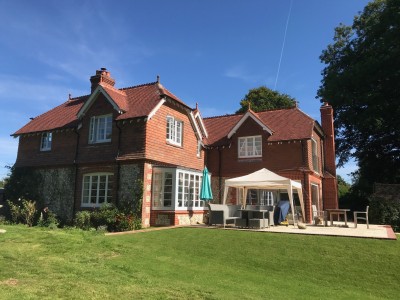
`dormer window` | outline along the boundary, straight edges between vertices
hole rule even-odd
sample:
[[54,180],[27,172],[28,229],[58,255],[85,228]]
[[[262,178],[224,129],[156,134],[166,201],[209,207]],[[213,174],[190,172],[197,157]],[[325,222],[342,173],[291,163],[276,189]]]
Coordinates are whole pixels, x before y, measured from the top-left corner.
[[110,114],[111,115],[95,116],[91,117],[90,123],[89,142],[90,143],[98,143],[109,142],[111,141],[112,129],[112,115]]
[[239,158],[247,158],[258,157],[262,157],[262,137],[260,136],[250,136],[246,137],[239,137],[238,140],[238,154]]
[[52,133],[50,132],[45,132],[47,133],[42,133],[41,140],[40,152],[41,151],[49,151],[51,150],[52,140]]
[[180,146],[182,145],[182,132],[183,122],[175,119],[174,117],[168,116],[167,117],[167,118],[166,138],[169,143]]

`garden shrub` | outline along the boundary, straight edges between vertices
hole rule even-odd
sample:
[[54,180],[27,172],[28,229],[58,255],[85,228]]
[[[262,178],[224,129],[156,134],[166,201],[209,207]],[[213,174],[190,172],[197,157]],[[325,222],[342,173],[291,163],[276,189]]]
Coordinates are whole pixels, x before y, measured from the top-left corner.
[[100,226],[106,226],[108,231],[112,231],[111,230],[115,221],[116,216],[118,213],[118,209],[116,208],[111,204],[105,204],[100,207],[100,209],[95,210],[91,212],[91,222],[93,227],[97,228]]
[[54,213],[46,207],[42,211],[39,218],[38,223],[37,225],[41,227],[47,227],[51,229],[54,229],[58,227],[59,225],[59,221],[55,213]]
[[36,202],[34,201],[22,199],[18,199],[18,202],[15,203],[7,199],[7,203],[12,222],[16,224],[21,222],[29,226],[29,227],[33,226],[35,217],[37,212],[36,206]]
[[21,209],[19,205],[9,200],[7,200],[7,204],[8,208],[11,218],[12,223],[16,224],[20,222],[21,220],[22,215],[21,214]]
[[136,217],[134,213],[126,213],[117,208],[111,204],[106,204],[98,209],[91,211],[82,211],[77,213],[75,219],[75,226],[82,229],[87,230],[94,228],[100,231],[106,230],[112,232],[128,231],[142,228],[141,219]]
[[81,212],[77,212],[74,220],[75,226],[81,229],[85,230],[89,230],[91,227],[91,213],[88,211],[79,211]]
[[36,202],[34,201],[27,200],[23,200],[22,203],[21,215],[24,220],[25,224],[26,224],[30,227],[34,226],[33,225],[34,219],[37,212],[36,206]]
[[376,195],[370,196],[370,206],[369,215],[370,223],[382,224],[391,225],[395,231],[400,231],[400,201],[394,201],[384,197]]

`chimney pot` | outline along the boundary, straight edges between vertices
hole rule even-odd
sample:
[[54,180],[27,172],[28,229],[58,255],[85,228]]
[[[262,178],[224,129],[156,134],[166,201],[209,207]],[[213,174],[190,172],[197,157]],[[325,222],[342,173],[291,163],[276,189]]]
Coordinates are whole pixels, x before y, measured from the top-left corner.
[[110,72],[104,67],[103,67],[99,69],[101,70],[96,70],[96,71],[95,75],[90,77],[91,85],[91,91],[92,93],[101,82],[113,86],[115,85],[115,80],[112,78],[111,77]]

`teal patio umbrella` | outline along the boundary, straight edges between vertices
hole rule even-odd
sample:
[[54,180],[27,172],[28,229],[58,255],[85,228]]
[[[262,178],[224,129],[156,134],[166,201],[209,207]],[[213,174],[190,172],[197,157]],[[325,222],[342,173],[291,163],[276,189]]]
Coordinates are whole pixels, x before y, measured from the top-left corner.
[[208,201],[213,199],[212,191],[211,186],[210,178],[209,173],[207,167],[205,167],[203,171],[202,184],[201,183],[200,198],[201,200],[205,200]]

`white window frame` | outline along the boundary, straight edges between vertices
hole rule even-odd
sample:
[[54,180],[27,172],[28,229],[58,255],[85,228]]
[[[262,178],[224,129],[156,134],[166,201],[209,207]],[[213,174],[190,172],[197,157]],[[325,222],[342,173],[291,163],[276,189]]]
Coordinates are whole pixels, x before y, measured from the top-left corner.
[[203,200],[200,199],[200,191],[202,179],[202,173],[197,173],[184,170],[179,170],[178,168],[177,173],[178,174],[176,184],[177,193],[176,202],[176,209],[203,209],[205,204]]
[[91,144],[109,142],[111,141],[112,131],[112,114],[108,114],[106,115],[96,116],[92,116],[90,120],[89,135],[89,143]]
[[[88,173],[83,175],[82,184],[82,188],[81,207],[99,207],[103,204],[110,203],[112,199],[113,185],[114,181],[113,174],[114,173],[101,172],[97,173]],[[100,179],[105,176],[105,182],[102,182]],[[104,183],[104,189],[101,188],[101,183]],[[95,202],[90,201],[95,196]],[[92,194],[94,190],[95,185],[95,191],[96,195]],[[104,191],[104,195],[101,195],[101,191]],[[100,202],[101,198],[104,198],[104,201]]]
[[182,145],[183,127],[183,122],[179,120],[178,120],[171,116],[167,116],[166,133],[166,138],[168,142],[174,145],[180,146]]
[[[275,190],[255,189],[248,189],[248,193],[246,199],[246,204],[261,205],[267,205],[271,206],[276,205],[277,201],[276,191]],[[243,193],[243,189],[237,189],[237,198],[239,202],[237,203],[241,204],[242,203]]]
[[[173,169],[153,169],[152,196],[152,205],[153,209],[165,209],[170,210],[173,206],[175,191],[174,186],[175,178],[175,173]],[[166,185],[167,180],[171,180],[171,184]],[[170,199],[165,199],[167,194]]]
[[318,143],[317,142],[314,138],[311,138],[312,156],[312,169],[317,173],[319,173],[320,172],[319,161]]
[[[182,210],[186,211],[189,210],[205,210],[205,201],[200,199],[200,191],[202,179],[202,172],[190,171],[177,168],[155,168],[153,170],[152,195],[152,210],[173,210],[177,211]],[[167,177],[172,179],[172,193],[170,193],[169,185],[167,192],[165,184]],[[171,195],[171,201],[170,205],[165,205],[166,202],[164,198],[166,192],[170,197]],[[168,200],[166,204],[170,204]]]
[[316,205],[317,209],[322,211],[323,210],[321,206],[320,195],[320,187],[318,184],[312,183],[310,184],[311,192],[311,199],[312,205]]
[[41,140],[40,151],[50,151],[52,146],[52,133],[50,132],[46,132],[41,134]]
[[256,136],[252,136],[240,137],[238,139],[238,157],[241,158],[245,158],[262,157],[262,138],[261,134]]

